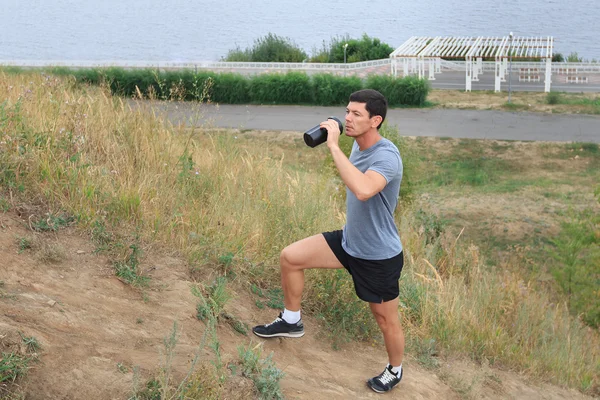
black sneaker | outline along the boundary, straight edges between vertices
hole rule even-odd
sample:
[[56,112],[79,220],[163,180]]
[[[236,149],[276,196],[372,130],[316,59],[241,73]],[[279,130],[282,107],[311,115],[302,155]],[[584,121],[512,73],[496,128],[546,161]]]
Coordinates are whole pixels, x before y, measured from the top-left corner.
[[395,374],[392,370],[392,366],[388,365],[383,372],[379,375],[368,380],[367,385],[374,391],[378,393],[383,393],[391,390],[401,381],[402,377],[403,369],[401,369],[399,375]]
[[264,325],[260,325],[253,328],[253,333],[258,336],[267,338],[274,337],[291,337],[298,338],[304,336],[304,330],[302,320],[301,320],[294,324],[290,324],[283,320],[281,312],[279,315],[272,323]]

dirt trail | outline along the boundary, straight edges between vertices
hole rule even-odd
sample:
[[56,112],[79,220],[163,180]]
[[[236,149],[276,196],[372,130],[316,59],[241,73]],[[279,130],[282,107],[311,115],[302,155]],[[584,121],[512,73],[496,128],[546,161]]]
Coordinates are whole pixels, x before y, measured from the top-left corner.
[[[0,215],[0,346],[3,351],[19,333],[36,338],[42,346],[38,362],[32,363],[28,376],[18,383],[28,399],[127,399],[134,388],[133,366],[139,366],[142,384],[158,371],[164,352],[163,340],[171,331],[174,321],[178,323],[180,335],[173,364],[175,375],[182,376],[188,371],[191,360],[202,338],[206,326],[195,318],[196,299],[190,292],[191,282],[184,262],[174,258],[147,254],[142,267],[152,279],[145,297],[116,278],[107,259],[93,253],[94,245],[71,229],[63,229],[57,234],[34,234],[28,227],[26,214],[20,218],[13,212]],[[274,352],[273,359],[286,374],[280,385],[287,399],[367,399],[381,397],[364,386],[365,379],[380,372],[386,359],[384,348],[354,343],[335,352],[313,319],[306,317],[307,334],[301,339],[278,339],[265,341],[241,335],[224,323],[218,329],[224,363],[237,361],[237,346],[251,342],[264,345],[264,355]],[[445,361],[438,374],[421,368],[409,355],[404,364],[406,372],[403,382],[386,398],[411,399],[447,399],[470,398],[503,399],[547,399],[586,398],[578,393],[548,385],[534,385],[519,375],[478,366],[466,361]],[[226,310],[250,325],[271,320],[277,312],[257,309],[249,291],[239,288]],[[250,398],[251,386],[232,375],[227,381],[226,398]],[[19,238],[34,238],[34,248],[19,251]],[[205,347],[201,352],[201,359],[210,360],[215,356]]]

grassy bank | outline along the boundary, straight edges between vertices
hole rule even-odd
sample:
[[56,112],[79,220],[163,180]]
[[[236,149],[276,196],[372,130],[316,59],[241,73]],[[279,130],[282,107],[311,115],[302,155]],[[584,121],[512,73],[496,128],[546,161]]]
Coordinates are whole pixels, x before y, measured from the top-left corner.
[[[189,262],[191,275],[200,276],[208,270],[226,276],[231,283],[246,286],[260,301],[279,286],[277,266],[279,251],[290,242],[321,231],[339,228],[344,220],[343,188],[325,156],[325,149],[308,150],[298,140],[282,145],[199,129],[177,130],[155,117],[133,112],[107,89],[74,85],[74,81],[39,75],[0,75],[0,154],[0,182],[3,198],[42,204],[53,213],[66,213],[118,259],[126,263],[137,257],[131,246],[141,244],[184,256]],[[483,187],[496,195],[520,188],[521,182],[504,187],[499,175],[521,173],[518,167],[481,157],[480,164],[463,166],[460,160],[451,161],[452,150],[442,164],[430,165],[427,153],[417,153],[420,143],[399,137],[391,128],[384,132],[402,147],[413,196],[404,197],[397,216],[406,252],[406,265],[401,284],[402,312],[409,340],[409,354],[429,361],[440,355],[465,355],[591,393],[598,388],[600,336],[571,315],[563,298],[537,284],[522,270],[529,270],[525,258],[514,257],[512,268],[496,268],[488,260],[492,254],[470,236],[445,227],[435,209],[423,208],[422,195],[434,196],[440,188],[453,188],[467,193]],[[340,271],[322,271],[309,274],[304,305],[307,311],[334,321],[330,328],[336,335],[343,331],[352,339],[379,339],[368,309],[356,299],[348,277]],[[579,170],[582,179],[595,180],[597,168]],[[547,163],[559,162],[561,155],[548,151]],[[531,179],[553,196],[559,194],[547,189],[540,177]],[[202,105],[198,104],[197,118],[202,119]],[[464,170],[480,172],[470,175]]]
[[478,91],[467,92],[460,90],[438,90],[431,90],[428,96],[428,101],[432,103],[434,107],[447,108],[516,111],[551,113],[558,113],[589,114],[596,115],[600,114],[600,95],[596,93],[577,93],[555,92],[548,93],[534,92],[512,92],[511,104],[507,104],[508,96],[506,92]]

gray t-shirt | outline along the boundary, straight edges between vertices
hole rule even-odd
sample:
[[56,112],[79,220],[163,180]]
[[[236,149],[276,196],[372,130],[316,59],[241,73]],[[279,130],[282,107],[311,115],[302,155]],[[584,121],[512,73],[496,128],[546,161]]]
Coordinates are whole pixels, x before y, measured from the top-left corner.
[[390,140],[383,138],[369,148],[361,152],[358,145],[355,141],[349,159],[354,166],[364,173],[368,170],[372,170],[380,174],[386,179],[387,183],[383,190],[366,201],[360,201],[347,187],[347,219],[343,231],[342,246],[347,253],[354,257],[370,260],[379,260],[388,259],[398,255],[402,250],[402,246],[394,220],[394,211],[397,205],[403,170],[403,166],[399,150]]

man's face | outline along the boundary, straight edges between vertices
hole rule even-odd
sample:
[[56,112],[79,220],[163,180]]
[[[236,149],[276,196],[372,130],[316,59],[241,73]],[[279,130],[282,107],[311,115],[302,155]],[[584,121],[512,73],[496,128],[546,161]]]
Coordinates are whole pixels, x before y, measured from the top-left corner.
[[346,111],[345,123],[346,135],[352,137],[358,137],[362,135],[372,128],[378,126],[381,117],[375,116],[371,118],[369,117],[369,113],[366,109],[366,103],[349,102]]

